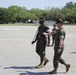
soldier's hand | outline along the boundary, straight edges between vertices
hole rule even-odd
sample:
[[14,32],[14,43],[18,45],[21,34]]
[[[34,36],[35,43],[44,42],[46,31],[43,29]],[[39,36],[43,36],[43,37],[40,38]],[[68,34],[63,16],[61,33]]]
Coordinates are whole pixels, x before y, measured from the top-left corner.
[[36,41],[32,41],[31,44],[34,44],[35,42]]
[[47,36],[47,33],[44,32],[43,35]]
[[50,32],[50,34],[55,34],[55,31],[51,31],[53,32]]

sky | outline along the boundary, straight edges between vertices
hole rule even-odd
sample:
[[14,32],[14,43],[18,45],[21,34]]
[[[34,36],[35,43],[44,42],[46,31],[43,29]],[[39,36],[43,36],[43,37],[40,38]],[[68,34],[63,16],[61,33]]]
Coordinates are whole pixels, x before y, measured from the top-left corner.
[[61,8],[65,6],[66,4],[67,3],[71,1],[75,3],[76,1],[76,0],[0,0],[0,7],[8,8],[9,6],[16,5],[16,6],[25,7],[30,10],[30,9],[34,8],[45,9],[46,7],[50,7],[50,8],[54,7],[58,7]]

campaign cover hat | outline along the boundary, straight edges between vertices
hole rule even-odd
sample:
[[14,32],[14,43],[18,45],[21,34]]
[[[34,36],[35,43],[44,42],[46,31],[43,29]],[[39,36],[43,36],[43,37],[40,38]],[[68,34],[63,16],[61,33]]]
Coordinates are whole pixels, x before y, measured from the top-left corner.
[[63,23],[63,20],[62,19],[58,19],[56,22],[56,24],[59,23]]

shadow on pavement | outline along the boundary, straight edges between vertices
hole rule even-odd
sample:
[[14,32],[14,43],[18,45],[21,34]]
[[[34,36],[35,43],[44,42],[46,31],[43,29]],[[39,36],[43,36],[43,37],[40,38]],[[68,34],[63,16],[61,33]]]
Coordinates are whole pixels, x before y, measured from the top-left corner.
[[[21,73],[18,75],[56,75],[54,74],[47,74],[50,72],[32,72],[28,71],[25,73]],[[59,75],[62,74],[66,74],[66,72],[58,72]]]
[[76,52],[70,52],[70,54],[76,54]]
[[21,73],[18,75],[49,75],[48,72],[31,72],[27,71],[27,73]]
[[5,67],[4,69],[34,69],[36,67],[34,66],[13,66],[9,67]]
[[[25,73],[21,73],[18,75],[50,75],[48,73],[50,72],[37,72],[25,71]],[[35,66],[12,66],[10,67],[6,67],[3,69],[36,69]],[[66,72],[58,72],[58,74],[66,74]],[[52,75],[52,74],[51,73],[51,75]]]

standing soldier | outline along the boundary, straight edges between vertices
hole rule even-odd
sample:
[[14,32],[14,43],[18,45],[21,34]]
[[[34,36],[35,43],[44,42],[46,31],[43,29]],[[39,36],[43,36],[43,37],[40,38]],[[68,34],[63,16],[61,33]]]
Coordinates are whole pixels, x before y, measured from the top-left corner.
[[[65,66],[66,68],[66,72],[68,72],[70,67],[70,64],[66,64],[65,62],[61,57],[62,54],[64,49],[64,44],[65,36],[65,32],[62,26],[63,24],[63,23],[62,19],[58,19],[56,23],[57,25],[57,29],[58,27],[57,31],[48,33],[51,34],[55,34],[56,36],[55,41],[54,52],[53,65],[54,69],[50,72],[48,73],[51,74],[57,74],[57,71],[59,62]],[[45,35],[47,35],[47,33],[42,33]]]
[[49,28],[44,24],[45,18],[43,17],[41,17],[39,22],[40,26],[39,25],[38,30],[33,41],[32,42],[33,45],[37,40],[36,47],[36,52],[40,57],[40,63],[37,67],[36,65],[36,68],[41,68],[46,65],[49,61],[46,57],[45,59],[45,51],[47,43],[47,37],[43,35],[44,32],[48,33]]
[[[52,45],[50,46],[53,46],[55,41],[55,34],[52,34]],[[56,31],[56,24],[54,24],[53,27],[52,31]]]

